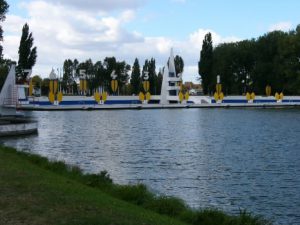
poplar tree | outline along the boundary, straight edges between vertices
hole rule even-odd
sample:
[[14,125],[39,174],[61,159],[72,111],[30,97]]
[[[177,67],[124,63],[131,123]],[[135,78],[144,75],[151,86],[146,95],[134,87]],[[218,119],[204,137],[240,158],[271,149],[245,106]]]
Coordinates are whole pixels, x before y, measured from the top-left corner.
[[140,91],[141,77],[140,77],[141,75],[139,62],[137,58],[136,58],[133,65],[132,70],[130,83],[132,88],[132,93],[137,95]]
[[[5,0],[0,0],[0,41],[3,41],[3,34],[2,23],[5,19],[6,18],[5,15],[7,13],[9,6]],[[0,57],[2,60],[2,54],[3,48],[1,44],[0,45]]]
[[32,69],[36,62],[37,54],[37,48],[33,46],[34,40],[33,36],[31,32],[29,32],[29,27],[27,23],[23,26],[19,49],[18,54],[19,52],[19,57],[17,69],[17,75],[19,80],[23,81],[27,80],[26,79],[27,74],[23,73],[24,68],[25,69]]
[[176,55],[174,59],[176,74],[177,75],[180,73],[182,73],[184,69],[184,62],[181,56],[177,55]]
[[202,49],[200,53],[200,60],[198,63],[198,72],[202,81],[203,90],[204,94],[208,94],[212,91],[210,85],[211,87],[211,82],[213,78],[212,76],[213,62],[213,53],[212,38],[211,33],[207,33],[205,36],[204,41],[203,39]]

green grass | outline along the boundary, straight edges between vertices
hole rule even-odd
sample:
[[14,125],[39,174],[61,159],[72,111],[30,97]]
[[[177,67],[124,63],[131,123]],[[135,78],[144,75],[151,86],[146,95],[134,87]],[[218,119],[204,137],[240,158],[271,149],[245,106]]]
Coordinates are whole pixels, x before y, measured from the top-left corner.
[[262,218],[250,215],[246,212],[242,212],[237,216],[228,215],[218,210],[212,209],[206,209],[199,211],[191,210],[182,200],[173,197],[157,196],[147,190],[145,185],[141,184],[135,185],[120,185],[114,184],[108,174],[104,171],[98,174],[83,174],[81,170],[77,167],[69,166],[62,162],[51,162],[45,158],[35,155],[17,151],[13,149],[0,146],[0,224],[73,224],[87,224],[91,225],[96,224],[177,224],[210,225],[259,225],[272,224]]

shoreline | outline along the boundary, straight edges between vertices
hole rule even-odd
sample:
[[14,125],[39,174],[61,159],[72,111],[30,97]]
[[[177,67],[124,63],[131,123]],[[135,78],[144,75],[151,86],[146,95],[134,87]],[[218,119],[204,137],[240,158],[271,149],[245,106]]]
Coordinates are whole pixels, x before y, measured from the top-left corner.
[[[48,221],[56,220],[52,224],[61,224],[57,222],[65,220],[69,217],[69,224],[77,218],[83,219],[81,224],[103,224],[99,221],[107,220],[109,224],[193,224],[214,224],[218,225],[237,224],[261,225],[266,224],[272,224],[261,217],[253,215],[245,211],[241,211],[239,215],[229,215],[216,209],[209,209],[193,210],[186,205],[183,201],[177,198],[164,196],[157,196],[150,192],[144,184],[130,185],[119,185],[113,183],[107,172],[103,171],[98,174],[85,174],[77,167],[71,166],[61,162],[51,162],[47,158],[32,154],[18,151],[12,148],[0,146],[0,174],[1,178],[0,183],[0,198],[4,201],[2,206],[7,205],[0,212],[0,218],[7,224],[15,224],[20,218],[24,221],[31,221],[30,224],[43,224],[38,221]],[[102,215],[101,207],[110,208],[111,213]],[[86,210],[86,208],[92,208],[92,210]],[[69,211],[66,215],[64,211]],[[123,216],[118,218],[118,214]],[[126,212],[127,208],[130,212]],[[42,214],[39,210],[43,210]]]
[[17,107],[17,110],[38,111],[56,111],[79,110],[131,110],[154,109],[178,109],[201,108],[272,108],[276,109],[281,108],[300,108],[300,104],[292,103],[231,103],[233,104],[227,103],[214,103],[210,104],[169,104],[165,105],[161,104],[101,104],[103,105],[95,104],[69,105],[45,105],[47,106],[39,105],[24,105]]

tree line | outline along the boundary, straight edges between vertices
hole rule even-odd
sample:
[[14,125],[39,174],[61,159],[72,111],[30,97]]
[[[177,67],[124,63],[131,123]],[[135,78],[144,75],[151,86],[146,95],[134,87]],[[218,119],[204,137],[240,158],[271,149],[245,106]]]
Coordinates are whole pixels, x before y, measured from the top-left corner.
[[[80,94],[78,83],[78,80],[83,79],[87,80],[89,92],[86,94],[92,94],[94,90],[105,91],[111,94],[126,95],[137,95],[141,92],[143,92],[143,81],[148,80],[150,85],[149,90],[150,94],[155,95],[160,95],[162,80],[162,68],[157,73],[156,68],[156,62],[154,58],[146,59],[143,66],[140,66],[139,60],[136,57],[132,66],[123,61],[117,61],[115,57],[107,57],[102,61],[96,61],[95,63],[90,59],[80,63],[77,59],[66,59],[63,64],[62,77],[58,77],[63,92],[67,94]],[[41,86],[43,95],[47,95],[49,84],[49,77],[42,80],[38,76],[33,77],[34,83]],[[175,60],[175,64],[177,73],[182,72],[184,67],[183,59],[180,56],[176,55]],[[111,87],[112,73],[114,73],[118,82],[118,93],[114,93]]]
[[253,91],[256,94],[264,95],[267,85],[271,86],[273,94],[282,92],[287,95],[300,95],[300,24],[296,29],[288,32],[278,31],[269,32],[255,39],[247,40],[231,43],[223,43],[213,48],[213,43],[211,33],[206,34],[203,43],[198,66],[199,78],[201,79],[204,93],[212,95],[215,91],[216,87],[216,76],[220,75],[223,92],[227,95],[242,94]]

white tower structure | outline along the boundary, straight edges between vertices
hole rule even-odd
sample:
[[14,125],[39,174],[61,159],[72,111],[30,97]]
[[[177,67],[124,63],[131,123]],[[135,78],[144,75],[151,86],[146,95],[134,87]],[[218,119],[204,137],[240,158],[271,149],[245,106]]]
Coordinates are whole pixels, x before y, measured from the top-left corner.
[[171,49],[170,55],[168,63],[164,68],[163,75],[161,93],[160,100],[160,104],[164,104],[177,103],[179,102],[179,97],[178,97],[180,89],[181,76],[178,77],[176,74],[174,58],[173,49]]

